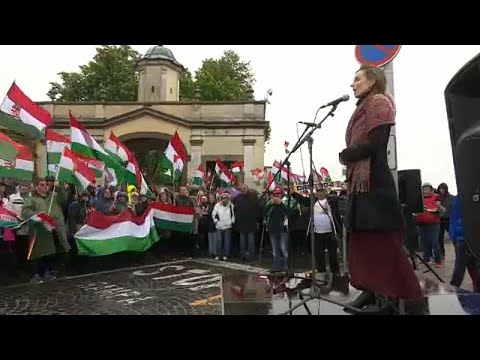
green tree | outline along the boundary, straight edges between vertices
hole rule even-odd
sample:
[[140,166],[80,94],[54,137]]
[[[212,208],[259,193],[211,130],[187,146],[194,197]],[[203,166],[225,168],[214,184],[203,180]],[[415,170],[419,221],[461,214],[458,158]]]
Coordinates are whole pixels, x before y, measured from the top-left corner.
[[140,54],[127,45],[105,45],[98,48],[93,60],[86,65],[80,66],[80,72],[62,72],[58,74],[61,78],[61,83],[54,82],[50,83],[51,87],[47,95],[54,101],[134,101],[137,99],[138,79],[138,75],[135,70],[136,61],[140,59]]
[[[220,59],[213,59],[209,58],[204,60],[201,67],[195,72],[195,79],[188,70],[183,74],[180,80],[180,101],[191,101],[195,99],[196,92],[198,90],[199,100],[204,101],[240,101],[249,100],[255,82],[255,78],[251,67],[250,62],[241,60],[239,55],[232,50],[227,50]],[[269,124],[265,131],[265,141],[269,142],[271,130]]]
[[199,90],[200,100],[205,101],[237,101],[248,100],[255,81],[254,75],[249,62],[242,61],[237,53],[232,50],[227,50],[220,59],[205,59],[200,67],[195,74],[195,80],[193,80],[191,74],[182,77],[180,84],[180,98],[184,100],[194,100],[194,91],[192,91],[192,82],[195,89]]

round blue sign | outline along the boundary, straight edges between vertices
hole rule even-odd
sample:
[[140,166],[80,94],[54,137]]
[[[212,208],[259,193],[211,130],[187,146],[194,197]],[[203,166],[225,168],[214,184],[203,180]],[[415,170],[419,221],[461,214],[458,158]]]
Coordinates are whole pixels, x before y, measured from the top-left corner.
[[365,65],[381,67],[386,65],[394,59],[400,51],[401,45],[356,45],[355,51],[355,55],[358,62]]

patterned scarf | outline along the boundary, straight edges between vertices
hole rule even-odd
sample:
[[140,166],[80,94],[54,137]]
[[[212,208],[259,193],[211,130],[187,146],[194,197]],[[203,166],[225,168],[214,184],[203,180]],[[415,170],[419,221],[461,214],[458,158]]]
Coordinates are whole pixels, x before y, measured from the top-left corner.
[[[395,104],[393,98],[388,94],[371,94],[357,102],[357,108],[353,114],[348,125],[346,133],[346,142],[347,148],[356,145],[368,143],[368,136],[371,131],[376,128],[383,125],[395,125]],[[347,164],[347,181],[349,194],[353,193],[366,192],[370,191],[370,172],[371,162],[369,157],[358,161]]]

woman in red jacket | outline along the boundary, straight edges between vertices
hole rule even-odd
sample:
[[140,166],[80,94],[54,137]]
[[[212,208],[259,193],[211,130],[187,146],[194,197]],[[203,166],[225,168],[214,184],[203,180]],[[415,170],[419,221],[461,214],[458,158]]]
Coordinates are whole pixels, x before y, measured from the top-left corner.
[[429,262],[433,254],[436,268],[438,268],[442,266],[441,257],[441,253],[439,240],[440,224],[440,220],[442,208],[438,195],[434,194],[432,185],[429,183],[423,183],[424,205],[424,212],[416,215],[416,222],[419,227],[422,247],[424,252],[424,258],[425,262]]

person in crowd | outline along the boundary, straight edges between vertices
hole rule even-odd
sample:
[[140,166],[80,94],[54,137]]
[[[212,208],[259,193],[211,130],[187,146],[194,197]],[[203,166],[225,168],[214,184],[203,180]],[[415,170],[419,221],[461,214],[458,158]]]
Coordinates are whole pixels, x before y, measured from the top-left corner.
[[246,184],[243,184],[240,188],[240,194],[237,195],[233,202],[235,210],[236,228],[240,235],[240,255],[243,260],[252,261],[255,256],[255,235],[257,231],[258,222],[258,218],[260,214],[260,206],[257,193],[253,190],[250,190]]
[[48,175],[45,179],[47,182],[48,191],[52,193],[55,187],[55,180],[56,180],[54,176]]
[[279,186],[274,190],[272,199],[266,203],[266,224],[270,238],[271,246],[273,254],[273,271],[284,271],[288,270],[288,259],[289,255],[288,248],[288,235],[287,222],[291,210],[282,201],[283,191]]
[[148,196],[146,195],[141,195],[140,198],[140,200],[136,207],[136,215],[139,216],[143,216],[148,207],[150,203],[150,200]]
[[176,196],[175,203],[176,206],[185,207],[191,207],[193,206],[192,201],[189,195],[189,191],[187,187],[183,186],[182,185],[179,189],[179,194]]
[[202,217],[202,211],[197,198],[196,196],[190,196],[190,199],[194,209],[194,214],[193,225],[191,233],[193,248],[193,254],[191,255],[200,254],[202,247],[202,240],[200,236],[199,229],[200,221]]
[[441,206],[445,209],[440,218],[439,242],[442,258],[445,258],[445,232],[449,232],[449,221],[451,209],[453,201],[453,196],[449,192],[448,185],[445,183],[441,183],[437,189]]
[[457,194],[454,198],[450,208],[449,231],[449,237],[455,247],[455,264],[450,284],[459,289],[464,279],[465,270],[467,270],[472,280],[473,286],[473,290],[476,292],[480,292],[480,273],[477,260],[471,250],[465,237],[464,226],[459,196]]
[[[266,230],[265,216],[266,212],[266,205],[269,200],[269,194],[266,190],[260,195],[259,202],[259,212],[257,220],[257,230],[256,237],[258,244],[264,248],[265,248],[265,242],[264,240],[262,244],[262,235],[265,240]],[[262,253],[265,249],[261,249]]]
[[159,193],[159,202],[162,204],[171,204],[171,199],[169,197],[167,192],[163,191]]
[[96,210],[105,215],[112,215],[115,209],[115,204],[113,194],[111,188],[101,188],[98,189],[95,201],[93,202],[93,206]]
[[137,192],[133,192],[130,194],[129,207],[136,215],[137,209],[137,207],[139,203],[139,195]]
[[85,225],[90,208],[90,195],[88,191],[83,191],[80,195],[79,199],[71,204],[68,211],[68,216],[67,220],[68,228],[68,239],[71,249],[71,256],[69,266],[71,264],[72,270],[76,270],[78,263],[78,250],[75,238],[74,237],[77,231],[78,231]]
[[[315,252],[316,264],[319,276],[323,281],[326,277],[325,249],[327,250],[329,261],[330,270],[334,276],[338,275],[340,271],[338,259],[338,243],[337,239],[340,229],[338,208],[334,208],[327,198],[326,190],[322,188],[317,188],[315,194],[313,229],[315,234]],[[297,193],[291,195],[299,202],[306,206],[310,206],[310,197],[304,197]]]
[[213,219],[212,215],[214,208],[216,204],[215,193],[208,193],[207,202],[202,209],[202,219],[205,224],[205,229],[206,237],[208,245],[208,254],[211,258],[216,256],[216,237],[217,233]]
[[442,257],[440,249],[439,241],[440,221],[442,210],[443,209],[439,200],[438,195],[434,194],[432,185],[428,182],[423,184],[424,204],[424,211],[421,213],[416,215],[416,222],[420,230],[420,237],[422,246],[424,253],[424,262],[430,262],[433,253],[435,265],[439,269],[442,265]]
[[216,204],[212,212],[212,218],[217,230],[216,247],[216,260],[220,260],[220,256],[225,262],[230,255],[231,240],[233,223],[235,223],[235,217],[234,206],[231,202],[229,193],[225,192],[220,197],[220,202]]
[[2,185],[0,185],[0,193],[3,193],[5,197],[9,198],[8,197],[16,192],[16,188],[15,179],[9,178],[0,178],[0,184],[4,184]]
[[398,199],[395,183],[387,162],[387,148],[391,127],[395,125],[395,103],[393,97],[386,92],[387,85],[384,71],[377,67],[363,65],[356,71],[352,85],[354,96],[358,99],[356,108],[346,129],[346,147],[339,155],[339,162],[347,168],[348,203],[346,227],[348,231],[348,263],[352,286],[364,292],[350,305],[368,312],[389,311],[388,305],[377,304],[376,294],[380,297],[396,301],[402,299],[411,304],[423,304],[422,292],[410,261],[404,247],[404,234],[401,205]]
[[132,203],[132,199],[131,198],[134,193],[138,196],[138,192],[136,186],[132,185],[128,185],[127,188],[128,199],[128,203],[130,204]]
[[35,273],[32,278],[32,282],[37,283],[54,279],[55,277],[52,273],[51,263],[49,261],[49,256],[59,253],[66,254],[70,250],[70,246],[67,240],[67,232],[62,210],[62,203],[59,202],[57,197],[50,191],[46,179],[35,179],[34,183],[35,187],[35,191],[32,196],[26,199],[22,210],[22,219],[29,219],[40,212],[44,212],[50,215],[57,223],[56,228],[50,232],[43,227],[36,223],[29,223],[29,235],[34,237],[35,241],[31,250],[30,259],[38,261]]
[[[23,221],[21,216],[23,207],[26,199],[28,199],[31,195],[29,182],[20,182],[17,188],[17,192],[16,192],[8,197],[8,202],[7,206],[9,210],[15,213],[19,219]],[[21,268],[26,269],[27,260],[28,244],[28,224],[23,224],[20,228],[16,230],[16,234],[15,251],[17,255],[16,262]]]
[[[174,239],[173,247],[182,254],[192,254],[194,250],[194,240],[192,234],[188,233],[180,232],[172,232],[172,239]],[[189,195],[189,191],[187,187],[183,186],[179,187],[179,192],[175,199],[174,206],[194,208],[194,205]]]
[[[3,240],[6,245],[8,253],[8,271],[10,276],[16,276],[17,261],[16,260],[15,253],[16,237],[15,232],[13,229],[5,227],[6,228],[0,228],[0,235],[3,235]],[[1,185],[2,187],[0,195],[0,208],[4,208],[7,210],[11,210],[9,207],[9,203],[7,193],[5,190],[5,185]]]
[[65,202],[63,203],[62,210],[64,215],[64,219],[68,222],[68,210],[70,205],[75,201],[77,201],[78,197],[77,191],[75,185],[74,185],[70,183],[65,183],[63,187],[63,189],[65,193]]
[[114,203],[114,214],[117,215],[121,213],[129,208],[128,200],[128,196],[126,192],[119,192],[116,199]]

